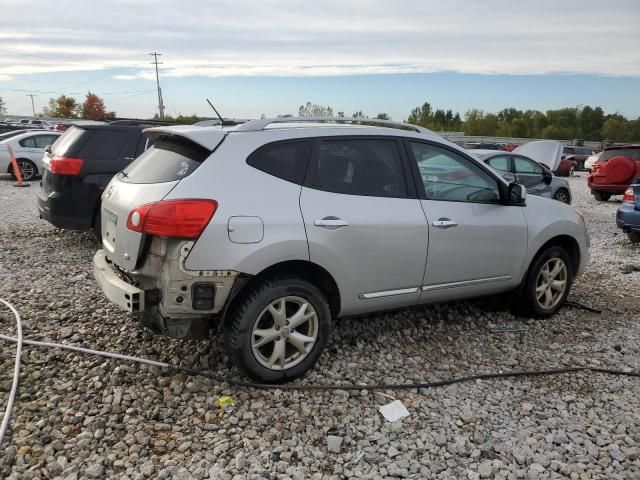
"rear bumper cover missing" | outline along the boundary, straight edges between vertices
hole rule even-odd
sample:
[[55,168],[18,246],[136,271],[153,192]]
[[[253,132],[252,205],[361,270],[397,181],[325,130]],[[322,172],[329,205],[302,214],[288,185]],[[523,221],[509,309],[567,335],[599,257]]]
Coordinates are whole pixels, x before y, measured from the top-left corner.
[[96,281],[107,298],[111,301],[127,311],[136,314],[143,312],[145,309],[145,292],[121,279],[114,269],[107,261],[103,250],[99,250],[94,256],[93,261],[93,271]]

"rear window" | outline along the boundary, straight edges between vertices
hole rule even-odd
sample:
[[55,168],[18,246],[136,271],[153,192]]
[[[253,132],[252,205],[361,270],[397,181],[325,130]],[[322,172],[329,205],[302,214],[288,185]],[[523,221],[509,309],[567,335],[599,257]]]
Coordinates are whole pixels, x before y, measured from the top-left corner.
[[615,157],[620,156],[625,156],[631,158],[632,160],[639,161],[640,159],[640,148],[629,148],[625,149],[620,149],[608,150],[604,151],[600,154],[599,161],[605,162]]
[[74,127],[70,127],[63,135],[61,135],[58,139],[52,146],[52,154],[56,156],[68,156],[72,146],[75,146],[76,142],[82,137],[85,132],[85,130]]
[[181,180],[195,171],[212,152],[188,140],[180,138],[161,138],[156,140],[152,147],[145,151],[124,170],[117,176],[121,181],[132,183],[160,183]]

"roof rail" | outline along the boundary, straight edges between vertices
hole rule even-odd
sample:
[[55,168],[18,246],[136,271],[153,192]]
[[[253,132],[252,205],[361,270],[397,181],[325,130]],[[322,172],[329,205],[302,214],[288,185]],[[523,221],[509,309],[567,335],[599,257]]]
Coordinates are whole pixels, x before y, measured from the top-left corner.
[[411,130],[420,133],[426,133],[433,134],[433,132],[425,128],[416,125],[388,120],[363,118],[343,117],[278,117],[280,118],[261,119],[251,120],[238,126],[235,130],[236,132],[249,131],[259,131],[263,130],[269,125],[276,123],[297,123],[301,122],[320,123],[328,122],[337,123],[349,123],[354,124],[377,125],[385,127]]

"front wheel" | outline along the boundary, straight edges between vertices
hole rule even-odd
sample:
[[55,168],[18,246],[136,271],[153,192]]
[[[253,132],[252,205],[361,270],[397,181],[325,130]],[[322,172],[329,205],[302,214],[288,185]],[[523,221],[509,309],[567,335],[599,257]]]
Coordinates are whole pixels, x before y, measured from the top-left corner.
[[[23,181],[30,181],[34,179],[37,175],[37,168],[35,164],[31,161],[27,159],[17,159],[16,162],[20,172],[21,177]],[[14,179],[18,179],[17,178],[12,168],[10,172]]]
[[570,196],[568,191],[564,189],[560,189],[555,193],[553,198],[558,201],[568,204],[570,204],[571,203]]
[[314,365],[320,356],[329,336],[331,316],[327,300],[317,287],[301,278],[293,276],[279,276],[264,280],[258,284],[233,307],[224,334],[226,347],[235,366],[244,374],[259,382],[270,383],[282,383],[301,376]]
[[611,196],[611,194],[598,191],[592,191],[593,194],[595,199],[598,201],[605,201],[605,202],[609,200]]
[[573,273],[570,259],[565,249],[558,246],[551,246],[534,259],[527,274],[521,296],[515,307],[516,313],[526,316],[537,318],[547,318],[557,312],[565,302],[570,290],[573,279]]
[[628,239],[629,239],[631,243],[640,243],[640,232],[627,232]]

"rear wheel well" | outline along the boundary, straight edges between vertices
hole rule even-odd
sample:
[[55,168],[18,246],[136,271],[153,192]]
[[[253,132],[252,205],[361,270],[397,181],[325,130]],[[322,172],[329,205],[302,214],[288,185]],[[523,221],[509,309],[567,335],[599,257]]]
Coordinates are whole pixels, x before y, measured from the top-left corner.
[[327,299],[332,317],[336,317],[339,312],[341,303],[339,289],[334,279],[329,272],[322,267],[309,261],[297,260],[292,260],[279,263],[271,266],[265,269],[256,275],[251,277],[240,278],[236,282],[242,282],[240,287],[234,294],[233,290],[227,305],[225,313],[233,308],[234,304],[239,300],[256,285],[264,279],[270,277],[281,275],[290,275],[302,278],[316,286],[324,295]]
[[532,258],[532,264],[540,254],[552,246],[558,246],[563,248],[567,253],[571,261],[572,275],[575,277],[580,265],[580,250],[577,241],[572,237],[568,235],[559,235],[549,240],[539,249],[534,257]]

